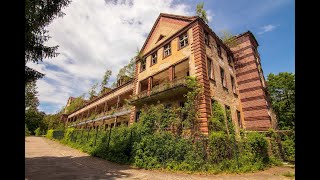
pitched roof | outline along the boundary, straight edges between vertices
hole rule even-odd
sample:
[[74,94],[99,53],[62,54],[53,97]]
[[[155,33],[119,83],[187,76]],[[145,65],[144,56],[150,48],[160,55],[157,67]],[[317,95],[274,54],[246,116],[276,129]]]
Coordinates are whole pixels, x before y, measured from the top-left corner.
[[140,52],[144,52],[143,51],[147,44],[158,23],[162,16],[163,17],[174,19],[185,21],[189,22],[190,23],[198,17],[196,16],[186,16],[171,14],[164,13],[160,13],[152,28],[147,37],[140,51]]

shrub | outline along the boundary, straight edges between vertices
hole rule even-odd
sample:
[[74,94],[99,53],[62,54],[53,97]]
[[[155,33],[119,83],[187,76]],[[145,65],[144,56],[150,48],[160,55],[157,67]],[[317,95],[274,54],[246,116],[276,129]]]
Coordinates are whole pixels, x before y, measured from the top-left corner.
[[268,145],[267,141],[262,133],[255,132],[251,132],[247,134],[247,143],[250,145],[251,151],[255,156],[255,160],[260,160],[260,159],[264,162],[262,163],[267,163],[269,162],[268,149]]
[[229,144],[226,133],[225,133],[221,131],[216,131],[218,132],[212,132],[209,137],[210,158],[210,162],[215,163],[221,162],[224,159],[231,156],[228,154],[229,150]]
[[41,136],[42,133],[40,127],[39,127],[34,131],[35,135],[36,136]]
[[28,129],[26,125],[25,126],[25,136],[30,136],[31,133]]
[[284,140],[282,142],[282,146],[284,154],[284,156],[285,160],[290,161],[295,161],[295,143],[294,139],[289,137],[290,136],[284,136]]
[[47,131],[46,137],[49,139],[53,139],[53,131],[55,130],[51,129]]

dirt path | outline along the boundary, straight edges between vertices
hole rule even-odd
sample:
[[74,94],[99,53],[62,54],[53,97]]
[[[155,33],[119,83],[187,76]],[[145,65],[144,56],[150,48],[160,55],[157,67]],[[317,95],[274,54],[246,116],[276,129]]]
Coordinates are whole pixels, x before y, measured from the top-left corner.
[[203,175],[193,175],[178,173],[174,173],[130,168],[130,166],[116,164],[99,158],[91,157],[87,154],[75,149],[63,145],[57,142],[41,137],[27,137],[25,141],[25,179],[32,180],[73,179],[140,179],[163,180],[170,179],[179,180],[212,179],[235,179],[239,180],[250,179],[293,179],[283,176],[284,173],[289,172],[293,173],[295,168],[285,167],[275,167],[264,171],[253,173],[248,173],[239,175],[235,174]]

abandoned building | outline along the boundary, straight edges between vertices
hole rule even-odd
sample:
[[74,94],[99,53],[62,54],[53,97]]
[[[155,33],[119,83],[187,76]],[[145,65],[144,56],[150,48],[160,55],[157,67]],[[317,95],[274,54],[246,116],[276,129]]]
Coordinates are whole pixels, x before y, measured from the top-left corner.
[[[204,89],[199,106],[199,115],[200,131],[204,134],[208,134],[208,120],[211,115],[211,105],[213,101],[217,101],[225,108],[230,109],[236,132],[239,132],[240,127],[246,130],[265,131],[271,128],[275,128],[276,118],[272,111],[257,47],[259,45],[254,36],[250,31],[234,36],[234,46],[226,45],[199,16],[184,16],[161,13],[154,24],[140,52],[140,58],[136,58],[135,77],[129,80],[119,82],[116,88],[107,90],[101,95],[90,100],[82,107],[68,114],[63,115],[63,120],[78,128],[95,128],[101,126],[107,129],[124,124],[129,125],[138,121],[141,108],[146,104],[162,103],[169,107],[182,106],[184,102],[184,95],[187,91],[185,76],[195,76]],[[73,100],[69,98],[68,103]]]

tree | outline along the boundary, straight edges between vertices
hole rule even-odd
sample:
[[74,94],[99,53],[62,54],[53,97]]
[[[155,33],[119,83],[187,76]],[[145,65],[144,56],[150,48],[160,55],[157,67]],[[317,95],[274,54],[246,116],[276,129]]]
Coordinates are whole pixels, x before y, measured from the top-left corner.
[[[127,81],[133,78],[134,78],[135,72],[135,58],[131,58],[131,59],[128,64],[127,64],[121,68],[120,68],[116,78],[116,80],[112,85],[113,89],[114,88],[116,87],[119,80],[121,79],[125,81]],[[137,53],[139,53],[138,51]]]
[[269,74],[267,78],[268,90],[271,99],[272,107],[275,112],[277,116],[279,129],[294,129],[295,125],[295,74],[287,72],[280,72],[280,73],[276,75],[272,73]]
[[198,3],[196,7],[196,12],[197,16],[198,16],[206,23],[208,23],[207,13],[206,12],[203,8],[204,7],[204,3],[202,2],[200,3]]
[[37,97],[37,93],[38,93],[36,89],[37,88],[36,86],[36,82],[34,81],[30,82],[28,82],[25,87],[25,108],[28,109],[37,109],[38,105],[39,105],[39,101]]
[[107,70],[104,75],[103,79],[100,85],[100,93],[98,94],[102,94],[104,90],[104,87],[107,85],[109,80],[112,73],[112,71],[111,70]]
[[[82,94],[82,95],[72,100],[69,106],[65,107],[65,113],[68,114],[83,106],[85,103],[85,102],[84,98],[85,94]],[[61,111],[56,114],[62,114],[60,113],[64,111],[62,111]]]
[[37,71],[26,66],[26,63],[30,61],[36,63],[43,60],[45,58],[50,58],[58,56],[57,50],[58,46],[49,47],[43,44],[51,37],[47,33],[49,32],[44,28],[48,25],[57,17],[61,17],[65,14],[60,10],[67,6],[72,0],[54,0],[56,1],[48,0],[25,0],[25,76],[25,86],[29,82],[34,81],[44,76],[45,75]]
[[236,36],[232,34],[229,30],[223,30],[222,29],[220,38],[223,42],[224,43],[230,47],[232,47],[236,45],[236,40],[235,42]]
[[89,95],[89,99],[92,99],[95,95],[96,97],[97,92],[96,94],[96,88],[98,87],[98,83],[97,83],[93,84],[93,85],[90,89],[88,93]]
[[32,133],[30,134],[34,134],[34,132],[39,126],[40,128],[44,126],[43,119],[43,118],[45,115],[45,113],[44,112],[40,112],[36,109],[31,109],[33,108],[26,110],[25,115],[25,123],[27,127],[27,129]]

